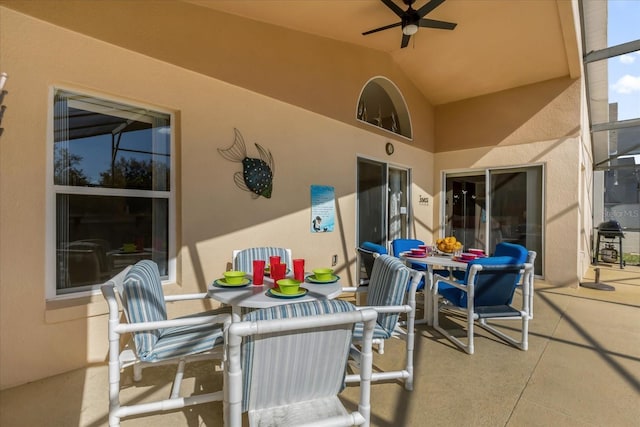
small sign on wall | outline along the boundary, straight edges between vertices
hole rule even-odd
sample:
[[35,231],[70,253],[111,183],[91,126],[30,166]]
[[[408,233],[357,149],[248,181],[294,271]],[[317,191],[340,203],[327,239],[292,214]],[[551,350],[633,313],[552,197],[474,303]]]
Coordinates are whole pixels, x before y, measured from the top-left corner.
[[335,192],[334,187],[328,186],[312,185],[310,190],[311,194],[311,233],[331,232],[334,231],[335,217]]

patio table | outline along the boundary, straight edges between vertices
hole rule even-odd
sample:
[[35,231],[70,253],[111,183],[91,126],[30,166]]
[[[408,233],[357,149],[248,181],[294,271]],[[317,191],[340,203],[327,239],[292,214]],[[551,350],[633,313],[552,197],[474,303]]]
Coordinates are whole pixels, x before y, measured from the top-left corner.
[[467,263],[455,260],[451,256],[441,255],[436,255],[424,257],[412,257],[409,252],[400,253],[400,258],[409,263],[421,264],[426,266],[427,270],[425,277],[424,304],[424,308],[423,319],[417,319],[415,324],[432,324],[433,300],[433,270],[434,266],[443,267],[449,269],[450,273],[455,269],[463,270],[467,270]]
[[[326,299],[333,299],[339,296],[343,293],[343,289],[339,279],[335,282],[331,283],[310,283],[306,281],[301,283],[301,287],[309,291],[303,296],[292,298],[279,298],[267,295],[268,290],[274,288],[274,283],[272,279],[265,276],[263,285],[256,286],[252,284],[242,287],[220,287],[210,284],[208,288],[208,293],[210,297],[224,304],[229,304],[232,308],[232,321],[241,321],[241,308],[250,308],[254,309],[265,308],[273,306],[294,303]],[[306,277],[312,273],[306,273]],[[248,275],[245,277],[249,278],[252,276]]]

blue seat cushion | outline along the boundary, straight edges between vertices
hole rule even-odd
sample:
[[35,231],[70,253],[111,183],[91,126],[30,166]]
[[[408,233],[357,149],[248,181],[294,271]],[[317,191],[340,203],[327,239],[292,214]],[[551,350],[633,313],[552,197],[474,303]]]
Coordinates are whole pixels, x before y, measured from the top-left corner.
[[388,253],[385,247],[371,242],[365,241],[359,246],[363,249],[372,252],[380,254],[386,254]]
[[[508,256],[502,256],[500,257],[494,257],[480,258],[470,262],[465,275],[464,280],[459,282],[465,284],[468,280],[468,275],[472,265],[477,264],[483,265],[486,269],[476,275],[474,303],[475,306],[491,305],[506,305],[510,304],[513,296],[513,292],[518,281],[522,262],[516,262],[518,259]],[[444,282],[438,282],[438,293],[453,304],[461,308],[467,308],[467,292]],[[488,286],[493,284],[498,286]]]

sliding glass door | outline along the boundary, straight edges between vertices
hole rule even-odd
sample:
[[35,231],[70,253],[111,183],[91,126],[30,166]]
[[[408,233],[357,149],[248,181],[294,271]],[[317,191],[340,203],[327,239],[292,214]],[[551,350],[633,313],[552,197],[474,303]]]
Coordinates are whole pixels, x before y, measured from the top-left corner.
[[409,170],[369,159],[358,158],[358,205],[357,227],[358,231],[357,244],[368,241],[388,247],[388,242],[394,239],[408,237],[409,233],[409,193]]
[[445,234],[455,236],[467,248],[480,248],[491,255],[497,243],[505,241],[519,244],[537,252],[535,275],[542,275],[543,245],[543,174],[542,165],[518,168],[492,169],[461,174],[447,174],[445,180],[445,203],[444,208]]

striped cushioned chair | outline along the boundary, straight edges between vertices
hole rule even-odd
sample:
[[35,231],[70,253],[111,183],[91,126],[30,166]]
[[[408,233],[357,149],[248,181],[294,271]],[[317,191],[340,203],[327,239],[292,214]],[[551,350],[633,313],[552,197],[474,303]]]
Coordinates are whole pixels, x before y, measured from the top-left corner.
[[[117,426],[120,422],[120,418],[138,414],[178,408],[223,399],[222,391],[188,397],[179,397],[180,386],[184,371],[185,364],[196,360],[215,359],[222,360],[224,353],[224,329],[231,321],[231,317],[226,310],[214,310],[169,320],[167,318],[166,301],[175,301],[207,298],[207,294],[178,295],[169,297],[164,297],[157,265],[152,260],[142,260],[132,267],[128,267],[100,288],[109,306],[109,394],[110,398],[109,421],[110,426]],[[143,367],[163,364],[177,364],[177,370],[169,399],[136,405],[121,406],[119,398],[120,384],[120,370],[128,366],[133,366],[135,382],[140,380]],[[121,352],[120,345],[120,335],[133,333],[133,340]],[[118,301],[120,301],[127,323],[121,323],[120,308]]]
[[[434,276],[433,308],[433,326],[448,339],[469,354],[474,354],[474,324],[477,320],[479,326],[502,339],[523,350],[528,350],[528,320],[529,286],[523,286],[523,293],[522,310],[511,305],[515,289],[519,282],[521,274],[524,273],[524,283],[528,283],[530,277],[533,273],[533,265],[528,263],[514,263],[512,257],[508,256],[481,258],[470,262],[464,282],[449,280],[440,276]],[[454,336],[439,325],[439,314],[441,310],[454,310],[456,313],[466,315],[467,335],[467,343]],[[517,340],[486,322],[492,319],[514,319],[522,321],[521,339]],[[442,304],[437,300],[442,296]]]
[[270,256],[281,256],[281,262],[286,264],[288,269],[292,270],[292,253],[291,249],[276,247],[257,247],[240,250],[234,250],[232,255],[233,259],[233,270],[242,271],[251,274],[253,270],[253,260],[265,260],[268,267]]
[[[242,412],[248,412],[250,426],[302,426],[307,424],[340,426],[369,425],[370,411],[370,381],[372,366],[372,353],[371,346],[373,330],[377,313],[373,310],[358,310],[350,303],[340,300],[324,300],[283,305],[253,311],[243,317],[243,321],[232,323],[228,332],[228,359],[225,382],[228,388],[225,418],[229,427],[242,427]],[[361,373],[356,379],[360,384],[360,400],[357,411],[348,412],[337,396],[343,388],[353,327],[356,322],[364,323],[363,359]]]
[[[424,278],[424,273],[411,269],[398,259],[389,255],[380,255],[375,259],[368,288],[366,307],[374,309],[379,313],[374,331],[374,343],[382,345],[386,339],[400,336],[406,339],[406,367],[400,371],[376,372],[372,374],[372,381],[392,379],[404,379],[406,390],[413,390],[413,362],[415,311],[416,304],[415,299],[417,287]],[[354,340],[358,341],[362,334],[362,325],[358,324],[354,331]],[[399,323],[400,313],[406,313],[406,322]],[[357,360],[358,356],[355,352],[353,356]],[[407,283],[409,283],[409,289],[407,292]],[[383,350],[379,349],[379,353],[383,353]]]

